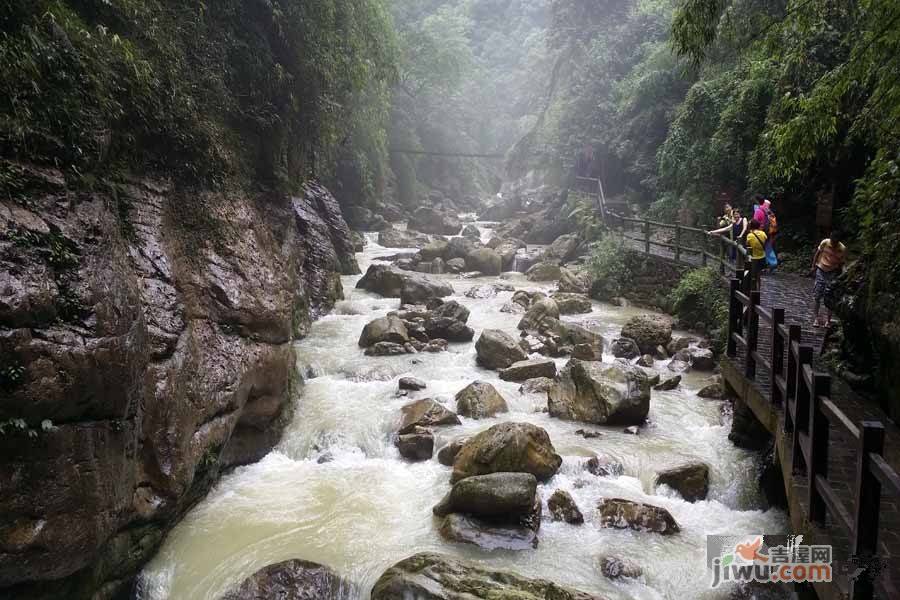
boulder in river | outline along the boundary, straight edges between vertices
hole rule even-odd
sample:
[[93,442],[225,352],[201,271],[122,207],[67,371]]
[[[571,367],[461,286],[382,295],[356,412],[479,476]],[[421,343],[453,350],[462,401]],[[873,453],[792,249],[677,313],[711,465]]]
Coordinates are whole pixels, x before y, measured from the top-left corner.
[[424,304],[432,299],[445,297],[453,294],[454,290],[448,284],[422,276],[407,277],[402,286],[400,296],[402,304]]
[[519,388],[519,392],[522,394],[530,393],[539,394],[546,394],[549,390],[556,383],[553,379],[542,377],[529,379],[524,382]]
[[663,391],[670,391],[676,389],[679,385],[681,383],[682,377],[681,375],[674,375],[667,378],[654,386],[654,390]]
[[401,290],[405,279],[412,276],[410,273],[403,272],[396,269],[389,265],[375,263],[370,266],[363,277],[356,283],[356,288],[366,290],[380,295],[386,297],[400,297]]
[[500,255],[495,251],[488,248],[478,248],[469,252],[465,258],[467,271],[476,271],[488,276],[494,276],[499,275],[502,271],[502,263]]
[[380,342],[389,342],[402,345],[409,341],[409,335],[406,327],[402,320],[396,316],[392,315],[377,318],[367,324],[364,328],[358,341],[359,347],[368,347]]
[[584,462],[584,468],[590,473],[596,476],[603,477],[618,476],[624,474],[624,466],[610,457],[601,455],[592,457]]
[[489,569],[480,564],[468,562],[449,556],[431,553],[420,553],[400,561],[384,573],[377,581],[372,591],[371,600],[395,600],[409,598],[433,600],[461,600],[465,598],[487,598],[527,600],[603,600],[599,597],[567,588],[545,580],[528,578],[509,571]]
[[562,372],[559,381],[550,391],[548,404],[550,415],[558,418],[600,424],[639,424],[644,422],[649,411],[651,393],[649,379],[642,370],[634,366],[620,363],[607,364],[596,362],[589,362],[571,359]]
[[480,240],[481,233],[477,226],[470,223],[465,226],[462,230],[460,234],[461,236],[470,238]]
[[499,375],[502,380],[507,381],[519,382],[537,378],[549,378],[551,379],[556,377],[556,365],[554,361],[549,359],[527,359],[529,360],[519,361],[500,371]]
[[466,291],[464,295],[469,298],[478,299],[487,299],[495,297],[497,294],[497,290],[495,286],[488,284],[481,284],[473,287]]
[[578,236],[574,234],[565,234],[556,238],[546,249],[544,253],[544,259],[547,261],[555,261],[559,263],[564,263],[574,258],[580,244],[580,240]]
[[619,498],[602,499],[597,506],[601,526],[622,529],[630,528],[639,531],[649,531],[659,533],[663,535],[671,535],[680,532],[680,528],[676,521],[666,509],[660,507]]
[[413,431],[415,427],[426,427],[448,425],[458,425],[462,423],[454,412],[450,411],[431,398],[426,398],[415,401],[404,406],[401,410],[401,420],[398,430],[398,434],[405,434]]
[[518,361],[526,360],[528,357],[524,350],[518,345],[518,340],[502,330],[492,329],[485,329],[476,343],[477,362],[480,366],[490,369],[499,369],[506,368]]
[[469,310],[455,301],[451,300],[440,305],[431,312],[424,323],[424,329],[429,338],[441,338],[453,342],[464,342],[471,341],[474,336],[474,330],[466,325],[469,317]]
[[556,292],[551,297],[557,305],[560,314],[564,315],[581,314],[590,313],[593,309],[590,298],[586,295],[582,294]]
[[415,348],[410,343],[402,344],[391,342],[378,342],[365,349],[365,355],[370,356],[396,356],[415,352]]
[[613,341],[610,350],[614,357],[619,358],[631,359],[640,356],[640,350],[637,344],[634,340],[627,338],[618,338]]
[[584,516],[567,490],[557,489],[548,500],[548,508],[554,520],[563,521],[570,524],[580,524],[584,522]]
[[590,283],[587,276],[580,272],[567,268],[561,268],[560,273],[559,282],[557,287],[559,292],[579,294],[587,294],[590,290]]
[[541,282],[559,280],[561,272],[558,265],[548,262],[542,262],[532,266],[526,273],[526,276],[528,280],[536,282]]
[[716,368],[715,356],[710,348],[689,347],[678,351],[674,356],[674,359],[686,362],[690,364],[692,369],[698,371],[712,371]]
[[706,499],[709,487],[709,466],[701,462],[692,462],[664,470],[657,473],[656,483],[660,485],[664,484],[678,492],[686,501],[691,502]]
[[636,579],[643,575],[643,568],[636,562],[626,558],[609,556],[604,558],[601,563],[601,572],[607,578],[613,580],[624,578]]
[[275,598],[282,600],[343,600],[348,592],[352,591],[353,586],[341,578],[331,568],[315,563],[298,559],[293,559],[274,564],[261,569],[246,579],[235,589],[223,595],[221,600],[269,600]]
[[456,482],[445,496],[433,509],[433,513],[438,516],[445,516],[451,513],[464,513],[481,517],[516,519],[529,516],[534,510],[537,486],[537,479],[530,473],[497,472],[485,475],[469,477]]
[[632,318],[626,323],[621,332],[621,337],[634,340],[642,353],[654,354],[659,346],[665,347],[672,340],[672,326],[671,321],[661,316],[649,315],[639,315]]
[[427,386],[426,382],[420,379],[413,377],[401,377],[398,382],[398,386],[399,390],[416,391],[424,390]]
[[456,235],[460,232],[462,225],[458,218],[454,215],[448,213],[444,213],[434,208],[423,206],[419,206],[410,217],[408,223],[408,229],[432,234],[445,235]]
[[528,309],[518,325],[518,330],[531,331],[537,331],[541,329],[542,325],[550,319],[554,321],[558,320],[560,315],[559,308],[554,300],[547,297],[543,297],[534,301]]
[[452,467],[457,455],[468,438],[466,437],[461,437],[453,440],[441,447],[437,454],[438,461],[441,465]]
[[445,265],[447,272],[456,274],[464,272],[466,266],[464,258],[453,258],[448,260],[447,260]]
[[508,422],[493,426],[469,439],[458,454],[454,462],[451,481],[455,482],[470,476],[499,472],[523,472],[532,474],[543,482],[553,476],[561,466],[563,460],[556,452],[546,431],[540,427],[527,423]]
[[492,417],[499,413],[508,412],[507,402],[491,383],[475,380],[456,394],[457,411],[461,416],[477,419]]
[[[537,532],[532,528],[522,525],[497,522],[459,513],[452,513],[445,517],[439,529],[440,534],[449,541],[472,544],[487,550],[527,550],[537,547],[538,541]],[[453,595],[449,598],[459,598],[464,596]]]
[[420,249],[419,254],[421,261],[432,261],[438,258],[445,259],[448,252],[449,244],[447,240],[443,239],[434,239]]
[[387,248],[421,248],[429,244],[431,240],[430,236],[413,231],[406,231],[393,228],[380,231],[378,237],[378,244]]
[[398,435],[396,442],[397,447],[402,457],[411,461],[421,461],[430,459],[432,457],[434,448],[434,435],[430,430],[420,427],[414,427],[410,432]]

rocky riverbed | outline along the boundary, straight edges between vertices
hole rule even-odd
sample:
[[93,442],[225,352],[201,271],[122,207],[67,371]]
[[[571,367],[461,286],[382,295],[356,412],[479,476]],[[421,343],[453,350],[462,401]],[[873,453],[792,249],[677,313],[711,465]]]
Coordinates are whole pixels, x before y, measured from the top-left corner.
[[[391,598],[418,585],[460,586],[497,591],[493,568],[519,573],[502,584],[537,595],[553,588],[560,598],[728,598],[729,590],[710,591],[704,560],[706,534],[776,533],[787,527],[783,512],[763,509],[756,484],[757,456],[728,442],[729,418],[720,401],[697,396],[710,383],[706,353],[698,346],[666,348],[658,330],[637,317],[647,312],[569,297],[545,303],[557,290],[557,280],[533,282],[520,273],[470,278],[455,274],[428,275],[446,308],[400,309],[400,299],[357,288],[360,275],[343,277],[344,299],[331,314],[312,324],[309,336],[295,346],[303,385],[296,394],[294,416],[276,450],[256,464],[236,469],[184,518],[143,573],[138,588],[142,600],[221,598],[263,567],[298,558],[332,568],[324,580],[315,567],[296,561],[285,566],[293,581],[311,578],[348,599]],[[378,245],[378,235],[367,235],[368,245],[356,256],[364,273],[399,250]],[[606,386],[618,389],[612,410],[597,408]],[[508,344],[507,334],[515,345],[493,357],[477,346]],[[272,583],[259,574],[240,589],[263,589]],[[411,440],[406,452],[397,434],[432,438]],[[481,239],[491,240],[490,227],[480,223]],[[491,475],[493,471],[525,471],[531,474]],[[419,351],[449,336],[447,345]],[[400,284],[389,296],[401,296],[406,288]],[[407,293],[423,293],[420,280]],[[502,504],[504,521],[491,511]],[[606,339],[601,352],[594,334]]]

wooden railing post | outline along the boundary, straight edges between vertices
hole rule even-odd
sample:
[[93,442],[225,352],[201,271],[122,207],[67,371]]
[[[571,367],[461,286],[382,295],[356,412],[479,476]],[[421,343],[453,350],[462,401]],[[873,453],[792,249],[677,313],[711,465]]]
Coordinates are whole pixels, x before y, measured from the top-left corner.
[[792,409],[795,409],[796,393],[796,383],[798,374],[797,359],[792,350],[794,342],[800,343],[801,337],[801,327],[798,325],[789,325],[789,332],[787,350],[786,382],[785,415],[785,431],[789,433],[794,431],[794,425],[792,413]]
[[719,262],[720,270],[720,275],[724,277],[726,270],[726,264],[728,260],[727,244],[725,242],[724,238],[719,237],[719,254],[720,258]]
[[729,315],[728,320],[727,355],[733,359],[736,355],[736,342],[733,335],[739,330],[740,311],[741,307],[736,295],[740,288],[740,281],[737,279],[732,279],[729,288]]
[[826,518],[827,508],[824,500],[816,485],[817,475],[827,480],[828,474],[828,447],[830,430],[829,422],[821,407],[822,397],[830,397],[831,380],[829,376],[820,374],[814,374],[812,388],[810,392],[809,432],[810,448],[810,463],[807,467],[808,485],[809,521],[824,527]]
[[812,365],[813,347],[805,346],[800,346],[796,368],[795,415],[793,438],[793,467],[795,472],[800,472],[801,466],[805,472],[810,466],[805,464],[805,459],[801,447],[801,433],[808,435],[810,403],[810,390],[806,384],[802,373],[805,365]]
[[645,253],[649,255],[651,246],[650,241],[650,225],[649,220],[645,220],[644,223],[645,250]]
[[772,313],[772,344],[770,358],[772,370],[771,379],[770,401],[774,406],[784,404],[784,399],[777,384],[777,377],[784,377],[784,339],[779,331],[780,326],[784,324],[785,320],[785,310],[781,308],[773,308]]
[[674,246],[675,244],[674,252],[675,262],[680,262],[681,250],[681,237],[682,239],[681,227],[678,223],[675,226],[675,239]]
[[[880,480],[871,472],[870,454],[882,455],[883,451],[885,430],[882,422],[864,421],[861,428],[858,453],[855,514],[855,523],[851,543],[851,556],[864,559],[862,563],[869,568],[875,567],[872,560],[877,554],[878,532],[880,511],[881,487]],[[853,600],[867,600],[874,597],[874,572],[868,571],[852,581],[850,597]]]
[[759,291],[753,291],[749,294],[750,300],[748,311],[748,323],[746,341],[745,374],[747,378],[753,381],[756,375],[756,361],[753,355],[757,349],[758,343],[759,316],[757,310],[761,302],[761,295]]
[[745,278],[745,255],[741,250],[740,246],[736,246],[735,250],[736,254],[735,261],[735,268],[736,276],[741,278]]
[[705,233],[702,234],[701,251],[701,263],[703,267],[708,267],[708,259],[707,255],[709,248],[709,237]]

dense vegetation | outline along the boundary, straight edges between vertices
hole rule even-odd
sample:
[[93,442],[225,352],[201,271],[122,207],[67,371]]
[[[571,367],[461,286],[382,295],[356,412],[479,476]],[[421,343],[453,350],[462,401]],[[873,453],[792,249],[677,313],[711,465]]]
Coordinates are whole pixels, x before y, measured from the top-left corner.
[[[69,176],[82,180],[116,171],[157,172],[202,185],[220,185],[235,179],[253,180],[266,185],[293,185],[309,175],[333,178],[338,160],[352,162],[360,178],[357,188],[375,190],[386,151],[384,125],[395,68],[395,43],[389,15],[381,0],[248,2],[227,0],[210,4],[164,0],[11,0],[0,8],[0,85],[5,91],[0,103],[0,141],[4,158],[58,166]],[[7,187],[16,183],[7,166],[4,181]]]

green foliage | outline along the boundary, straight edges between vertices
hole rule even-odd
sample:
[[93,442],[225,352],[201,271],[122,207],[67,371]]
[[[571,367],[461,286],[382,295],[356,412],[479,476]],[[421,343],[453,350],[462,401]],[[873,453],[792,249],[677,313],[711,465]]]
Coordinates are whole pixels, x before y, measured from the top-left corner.
[[[383,130],[387,94],[394,71],[394,47],[389,15],[379,0],[301,2],[297,0],[250,2],[224,0],[211,9],[204,4],[166,0],[13,0],[0,9],[0,83],[6,92],[0,100],[0,136],[6,157],[57,165],[76,176],[113,169],[157,170],[194,183],[219,184],[237,175],[285,185],[312,174],[327,177],[344,141],[359,135],[363,124]],[[384,159],[364,144],[361,153]]]
[[716,331],[720,334],[717,340],[717,350],[721,352],[727,331],[728,305],[726,300],[727,296],[723,291],[718,274],[715,270],[708,268],[700,268],[688,272],[681,278],[676,286],[669,294],[668,301],[672,307],[675,315],[683,322],[690,325],[703,324],[708,331]]
[[591,245],[591,249],[587,265],[594,283],[594,287],[600,298],[610,299],[621,295],[625,287],[632,278],[627,259],[628,252],[624,247],[621,238],[615,235],[604,236],[597,242]]

